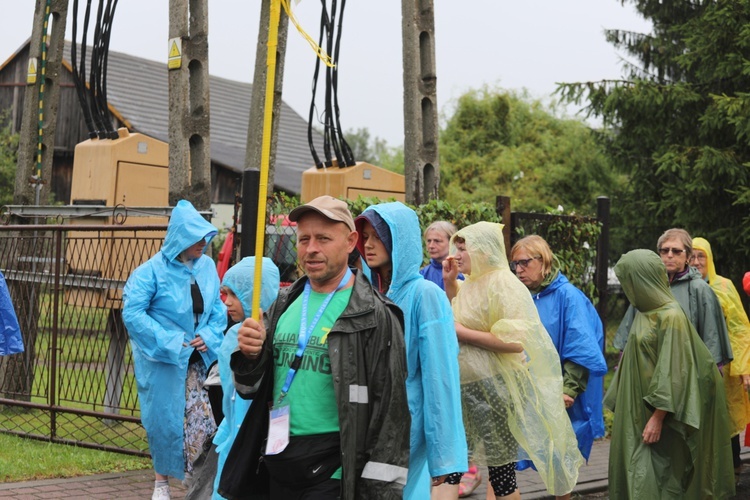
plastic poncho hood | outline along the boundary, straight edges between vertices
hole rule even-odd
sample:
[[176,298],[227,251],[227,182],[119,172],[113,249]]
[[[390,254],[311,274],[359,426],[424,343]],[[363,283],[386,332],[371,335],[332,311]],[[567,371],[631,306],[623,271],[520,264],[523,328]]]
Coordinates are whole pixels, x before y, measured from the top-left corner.
[[666,268],[657,254],[649,250],[640,249],[632,251],[627,254],[628,258],[621,258],[615,266],[615,271],[624,292],[631,304],[640,312],[645,312],[659,308],[671,300],[676,300],[670,289]]
[[216,228],[201,216],[190,202],[186,200],[180,200],[172,211],[165,238],[161,251],[170,261],[175,259],[185,250],[202,239],[206,242],[206,248],[218,232]]
[[[562,372],[558,354],[540,319],[529,291],[510,270],[506,256],[501,224],[481,222],[459,230],[451,239],[454,249],[456,238],[463,238],[471,261],[471,271],[452,302],[456,322],[470,329],[490,333],[505,342],[520,342],[525,352],[518,354],[500,354],[469,344],[461,344],[459,360],[460,365],[464,416],[471,457],[480,465],[501,465],[521,460],[532,460],[552,496],[568,494],[576,484],[579,466],[584,462],[562,400]],[[515,442],[507,442],[503,428],[507,428]]]
[[[242,259],[226,272],[222,281],[222,286],[229,288],[238,298],[242,304],[245,317],[250,317],[251,313],[255,274],[255,263],[256,257],[250,256]],[[262,257],[262,278],[260,308],[264,311],[268,310],[278,294],[280,283],[280,276],[279,269],[270,258]]]
[[[404,312],[406,350],[408,374],[406,384],[411,419],[409,472],[404,492],[404,499],[428,498],[430,493],[430,477],[468,470],[466,441],[461,409],[460,381],[458,363],[458,344],[455,332],[452,312],[446,294],[437,285],[424,279],[419,273],[423,252],[420,226],[416,213],[400,202],[373,205],[363,212],[362,217],[368,220],[383,220],[391,234],[392,280],[386,294]],[[364,255],[364,244],[361,237],[358,242],[359,251]],[[361,219],[354,222],[361,228]]]

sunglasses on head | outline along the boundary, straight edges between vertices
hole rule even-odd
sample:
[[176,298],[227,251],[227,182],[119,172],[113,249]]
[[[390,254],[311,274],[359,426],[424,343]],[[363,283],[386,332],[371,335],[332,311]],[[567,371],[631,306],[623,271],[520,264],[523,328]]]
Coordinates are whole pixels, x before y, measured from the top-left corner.
[[660,255],[666,255],[670,253],[670,252],[674,255],[682,255],[685,251],[685,249],[674,248],[666,247],[662,247],[664,248],[659,248],[658,251]]

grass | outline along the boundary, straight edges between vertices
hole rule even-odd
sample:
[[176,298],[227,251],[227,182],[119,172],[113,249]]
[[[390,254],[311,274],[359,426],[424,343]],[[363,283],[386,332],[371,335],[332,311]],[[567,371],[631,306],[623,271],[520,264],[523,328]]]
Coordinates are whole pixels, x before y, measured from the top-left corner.
[[151,468],[151,459],[60,444],[56,444],[4,434],[0,434],[0,467],[0,482],[15,482],[28,480],[73,477],[93,474],[147,469]]

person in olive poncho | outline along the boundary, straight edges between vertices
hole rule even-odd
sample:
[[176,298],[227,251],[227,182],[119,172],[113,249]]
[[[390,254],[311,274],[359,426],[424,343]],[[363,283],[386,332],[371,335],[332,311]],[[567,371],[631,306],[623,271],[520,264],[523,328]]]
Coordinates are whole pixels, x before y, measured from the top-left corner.
[[615,267],[615,272],[628,299],[636,310],[630,334],[617,372],[605,397],[604,405],[615,412],[610,448],[609,469],[609,498],[636,498],[640,499],[671,498],[679,499],[724,498],[734,495],[734,487],[728,416],[723,382],[709,351],[670,290],[665,266],[654,252],[647,250],[634,250],[624,255]]

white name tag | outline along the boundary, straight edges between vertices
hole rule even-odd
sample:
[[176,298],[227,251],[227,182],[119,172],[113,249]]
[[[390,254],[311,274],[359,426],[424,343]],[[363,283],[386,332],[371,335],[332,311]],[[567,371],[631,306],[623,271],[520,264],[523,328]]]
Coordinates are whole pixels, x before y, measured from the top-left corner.
[[290,409],[289,405],[285,405],[278,408],[271,409],[270,413],[269,430],[265,454],[268,455],[275,455],[283,451],[289,443],[290,429]]

